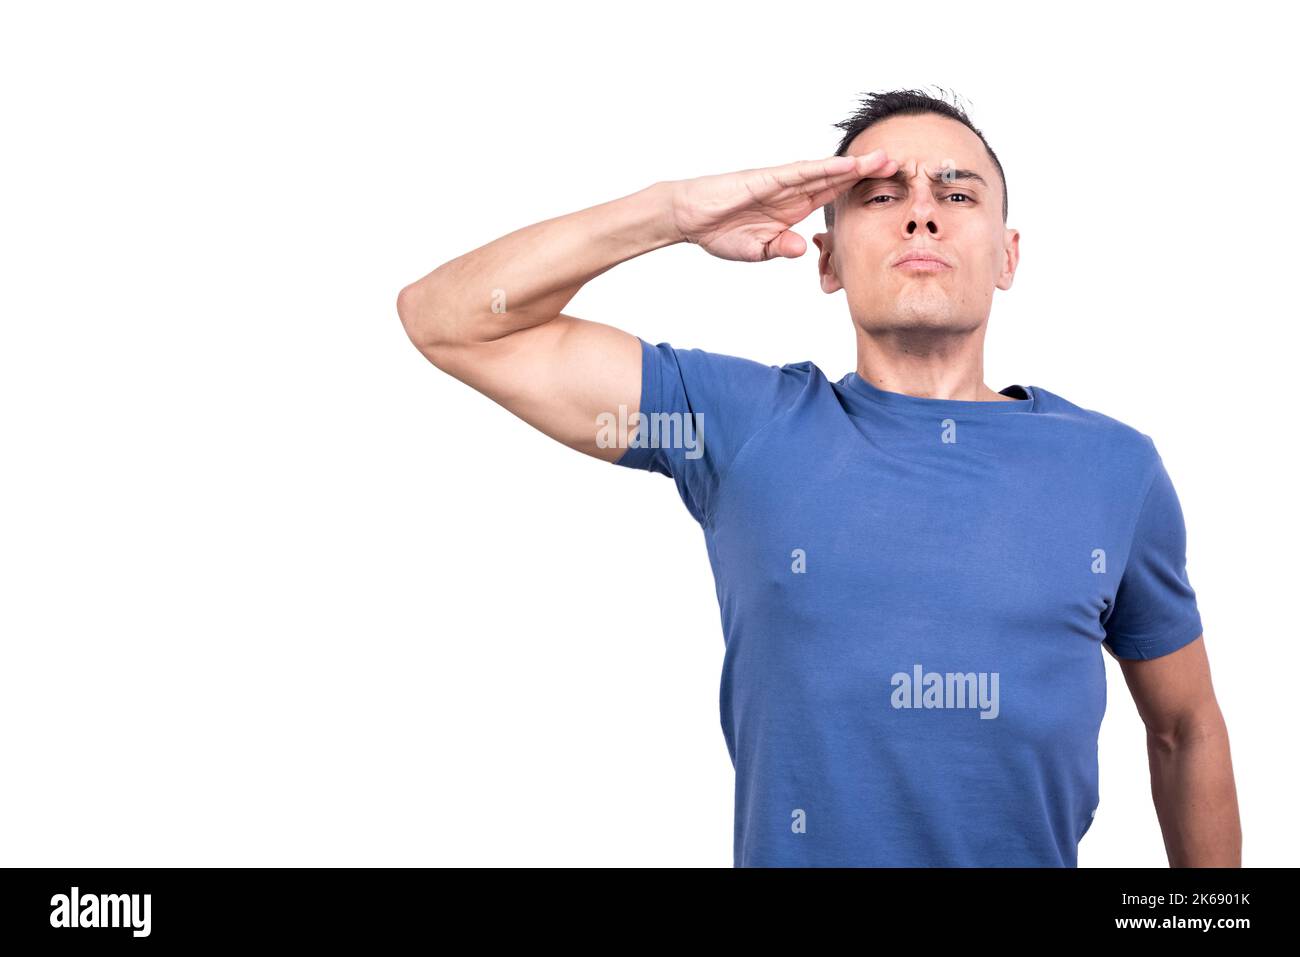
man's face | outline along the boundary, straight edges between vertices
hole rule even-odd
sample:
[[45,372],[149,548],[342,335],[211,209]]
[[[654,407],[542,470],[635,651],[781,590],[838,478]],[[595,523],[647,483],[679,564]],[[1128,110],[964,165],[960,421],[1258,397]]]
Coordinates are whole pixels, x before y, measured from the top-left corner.
[[[822,287],[828,294],[844,288],[854,322],[865,332],[968,332],[980,328],[989,318],[994,288],[1009,289],[1018,260],[1018,231],[1004,227],[1002,216],[1002,186],[998,173],[978,136],[957,121],[934,114],[892,117],[861,132],[848,147],[848,155],[866,154],[880,147],[899,167],[891,178],[874,174],[835,199],[832,229],[813,238],[821,251],[819,262]],[[900,256],[920,251],[940,257],[946,264],[897,265]],[[969,170],[981,178],[953,178],[953,170]]]

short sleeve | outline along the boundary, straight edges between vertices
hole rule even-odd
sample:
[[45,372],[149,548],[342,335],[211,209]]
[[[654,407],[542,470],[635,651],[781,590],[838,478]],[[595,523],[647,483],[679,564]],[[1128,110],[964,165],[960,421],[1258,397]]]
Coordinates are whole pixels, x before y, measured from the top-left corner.
[[685,505],[696,520],[707,526],[718,487],[734,459],[750,439],[794,402],[806,382],[812,363],[770,366],[747,359],[695,349],[676,349],[666,342],[653,345],[642,339],[642,380],[639,417],[625,452],[614,464],[661,473],[672,478]]
[[1118,658],[1149,659],[1169,654],[1190,643],[1203,633],[1195,594],[1186,569],[1186,531],[1180,503],[1167,470],[1156,452],[1155,470],[1139,514],[1130,551],[1113,604],[1104,618],[1105,643]]

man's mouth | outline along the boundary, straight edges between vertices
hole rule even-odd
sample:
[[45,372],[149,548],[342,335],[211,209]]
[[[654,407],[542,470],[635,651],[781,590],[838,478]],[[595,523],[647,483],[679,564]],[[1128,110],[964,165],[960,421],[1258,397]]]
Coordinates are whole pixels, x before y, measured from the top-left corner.
[[896,264],[895,268],[910,272],[935,272],[944,271],[950,268],[947,264],[934,259],[920,258],[912,258]]
[[951,268],[945,257],[938,253],[927,250],[916,249],[901,254],[894,262],[894,267],[910,272],[936,272]]

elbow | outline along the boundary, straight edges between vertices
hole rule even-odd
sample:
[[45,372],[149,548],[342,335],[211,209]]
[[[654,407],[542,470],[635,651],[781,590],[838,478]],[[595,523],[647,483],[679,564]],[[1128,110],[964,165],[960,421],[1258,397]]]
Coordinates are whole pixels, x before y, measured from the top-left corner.
[[423,283],[417,281],[402,288],[397,295],[396,307],[401,324],[412,344],[422,353],[432,361],[436,352],[447,343],[446,325],[439,320],[429,301],[429,294]]
[[1158,724],[1148,721],[1146,730],[1149,749],[1166,754],[1199,747],[1210,741],[1227,737],[1226,725],[1216,702],[1210,701],[1188,713],[1172,716]]
[[413,283],[403,287],[398,294],[396,302],[397,313],[403,328],[414,345],[419,348],[426,335],[426,324],[422,315],[422,295],[419,283]]

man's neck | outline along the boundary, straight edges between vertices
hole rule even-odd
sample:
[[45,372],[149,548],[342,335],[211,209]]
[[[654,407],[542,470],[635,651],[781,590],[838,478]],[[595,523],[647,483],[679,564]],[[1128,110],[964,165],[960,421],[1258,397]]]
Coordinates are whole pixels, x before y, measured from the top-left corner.
[[1014,401],[1011,396],[1002,395],[985,384],[983,373],[983,345],[985,325],[976,330],[960,333],[907,330],[867,333],[857,328],[858,352],[857,373],[870,384],[882,390],[924,398],[976,401]]

